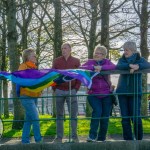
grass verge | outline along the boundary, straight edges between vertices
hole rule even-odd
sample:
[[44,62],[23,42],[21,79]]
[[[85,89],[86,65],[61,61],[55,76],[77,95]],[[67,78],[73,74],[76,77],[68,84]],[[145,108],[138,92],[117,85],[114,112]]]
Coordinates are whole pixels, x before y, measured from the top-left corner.
[[[54,118],[53,118],[49,115],[40,115],[40,124],[41,132],[42,136],[55,136],[56,134],[56,123]],[[10,138],[15,137],[20,138],[22,133],[22,130],[18,130],[12,129],[12,126],[13,116],[9,116],[11,117],[8,119],[3,119],[3,123],[4,127],[3,137],[7,137]],[[79,116],[78,123],[78,135],[81,136],[87,136],[89,131],[90,125],[90,118],[86,118],[82,116]],[[122,134],[121,118],[111,118],[109,124],[108,134]],[[143,122],[144,134],[150,134],[150,119],[143,119]],[[66,117],[66,119],[64,122],[64,135],[67,136],[69,135],[70,131],[69,125],[69,121]],[[31,132],[31,135],[33,135],[33,132]]]

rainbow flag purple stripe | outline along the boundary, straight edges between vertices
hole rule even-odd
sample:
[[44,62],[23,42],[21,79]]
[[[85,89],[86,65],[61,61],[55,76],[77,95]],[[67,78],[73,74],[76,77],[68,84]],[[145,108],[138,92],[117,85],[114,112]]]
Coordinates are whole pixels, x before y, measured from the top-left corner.
[[4,71],[0,72],[0,76],[12,81],[13,83],[17,84],[22,87],[26,88],[31,91],[38,92],[39,92],[46,88],[50,86],[54,86],[62,83],[72,81],[70,80],[76,79],[80,80],[83,84],[89,88],[91,87],[92,82],[92,78],[98,74],[98,73],[92,71],[81,69],[69,69],[65,70],[49,69],[43,69],[39,70],[33,69],[27,69],[29,70],[16,71],[11,73],[5,72]]

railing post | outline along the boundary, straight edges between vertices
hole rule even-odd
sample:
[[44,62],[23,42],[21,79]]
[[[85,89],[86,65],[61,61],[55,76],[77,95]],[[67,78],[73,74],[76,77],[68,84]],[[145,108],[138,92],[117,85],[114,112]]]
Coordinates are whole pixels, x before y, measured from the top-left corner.
[[0,79],[0,119],[2,115],[2,79]]
[[69,142],[71,142],[71,118],[72,120],[71,115],[71,99],[72,101],[71,97],[72,99],[71,94],[71,81],[69,81],[69,104],[70,102],[69,111],[70,111],[69,114]]
[[44,115],[44,98],[42,98],[42,115]]

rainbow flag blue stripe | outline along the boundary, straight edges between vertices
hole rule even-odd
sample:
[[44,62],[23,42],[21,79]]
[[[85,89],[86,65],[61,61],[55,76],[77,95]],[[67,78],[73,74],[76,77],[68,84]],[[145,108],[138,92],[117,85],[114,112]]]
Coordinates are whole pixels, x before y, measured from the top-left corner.
[[98,73],[92,71],[81,69],[69,69],[65,70],[49,69],[43,69],[39,70],[33,69],[26,69],[28,70],[17,71],[10,73],[2,71],[0,73],[0,77],[3,77],[22,87],[26,88],[31,91],[38,92],[39,92],[46,88],[50,86],[54,86],[62,83],[72,81],[70,80],[76,79],[80,80],[83,84],[89,88],[91,87],[92,82],[92,78],[98,74]]

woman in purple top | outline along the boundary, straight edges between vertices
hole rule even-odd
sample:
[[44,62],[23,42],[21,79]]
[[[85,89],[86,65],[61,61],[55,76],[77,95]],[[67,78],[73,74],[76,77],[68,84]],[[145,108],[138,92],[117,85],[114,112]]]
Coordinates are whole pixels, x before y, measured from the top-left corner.
[[[88,142],[101,141],[105,141],[108,127],[109,117],[112,106],[112,101],[109,95],[111,92],[111,86],[110,75],[105,75],[99,74],[92,79],[92,85],[90,89],[88,89],[88,94],[89,94],[87,98],[89,103],[93,110],[92,113],[92,117],[90,127],[89,136],[87,139]],[[110,60],[106,59],[107,53],[107,49],[103,46],[97,46],[94,51],[93,55],[93,59],[88,60],[88,61],[80,67],[83,69],[85,69],[94,71],[99,72],[102,70],[113,70],[116,68],[115,66]],[[99,128],[99,132],[98,130]]]

